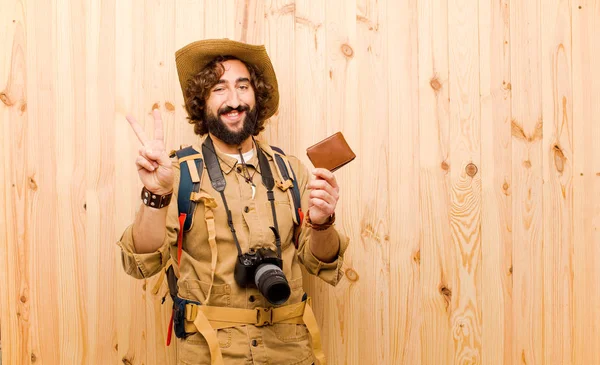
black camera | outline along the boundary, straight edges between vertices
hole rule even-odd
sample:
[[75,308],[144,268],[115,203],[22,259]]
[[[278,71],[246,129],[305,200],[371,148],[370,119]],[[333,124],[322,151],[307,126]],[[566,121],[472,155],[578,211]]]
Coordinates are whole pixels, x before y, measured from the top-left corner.
[[282,270],[283,262],[272,249],[260,248],[258,250],[249,252],[238,257],[235,268],[234,275],[237,284],[244,288],[251,287],[257,287],[261,294],[271,303],[275,305],[281,305],[287,301],[291,293],[288,282]]

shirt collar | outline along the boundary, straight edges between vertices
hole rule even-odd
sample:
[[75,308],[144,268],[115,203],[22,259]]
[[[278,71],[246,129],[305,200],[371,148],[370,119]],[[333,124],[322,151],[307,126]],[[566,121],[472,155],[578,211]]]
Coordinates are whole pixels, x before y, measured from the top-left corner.
[[[268,160],[271,161],[273,160],[274,151],[271,148],[268,143],[259,140],[255,140],[256,144],[253,144],[254,154],[252,158],[248,161],[245,161],[247,165],[252,167],[257,168],[259,164],[257,152],[257,145],[258,145],[265,154]],[[215,146],[215,151],[217,155],[222,171],[226,174],[231,173],[236,167],[239,163],[237,159],[230,156],[222,152],[219,148]],[[201,138],[200,144],[200,148],[195,148],[201,152],[201,147],[204,142],[208,136],[208,134]]]

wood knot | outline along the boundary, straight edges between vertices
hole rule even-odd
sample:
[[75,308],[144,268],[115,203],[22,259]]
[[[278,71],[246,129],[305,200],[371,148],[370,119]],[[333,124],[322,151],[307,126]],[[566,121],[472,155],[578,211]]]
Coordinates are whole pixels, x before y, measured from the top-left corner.
[[23,294],[20,298],[20,300],[22,303],[26,303],[27,299]]
[[420,264],[420,259],[421,261],[420,254],[420,250],[418,250],[414,256],[413,259],[417,264]]
[[166,102],[165,105],[165,109],[166,107],[167,111],[171,112],[175,111],[175,108],[173,104],[169,102]]
[[444,285],[442,284],[439,289],[446,303],[446,309],[450,306],[452,294],[451,290]]
[[441,168],[446,171],[449,169],[449,164],[445,161],[444,160],[441,164]]
[[35,354],[33,352],[31,355],[31,361],[32,363],[36,362],[37,358]]
[[531,168],[532,165],[530,160],[526,160],[524,161],[523,162],[523,166],[526,168]]
[[132,364],[131,360],[125,357],[123,357],[122,360],[123,364],[126,365],[132,365]]
[[25,101],[21,106],[20,110],[22,115],[23,114],[26,112],[27,108],[27,104]]
[[556,168],[559,173],[563,173],[566,159],[562,150],[558,145],[554,145],[553,149],[554,153],[554,160]]
[[511,266],[508,271],[508,274],[509,276],[513,274],[513,266]]
[[351,46],[347,44],[342,44],[341,49],[342,53],[348,58],[352,58],[354,53],[354,52]]
[[448,298],[451,298],[452,294],[451,290],[445,286],[441,286],[440,291],[441,294]]
[[468,176],[473,177],[477,174],[478,170],[477,166],[475,164],[471,163],[469,163],[466,167],[465,169]]
[[345,272],[345,274],[349,281],[355,282],[359,279],[359,275],[358,274],[354,269],[350,268],[348,268]]
[[437,76],[434,76],[430,81],[430,85],[435,92],[436,90],[436,92],[440,90],[442,86]]
[[37,183],[36,182],[33,178],[34,177],[29,177],[29,188],[34,191],[37,191],[38,187]]
[[4,92],[0,93],[0,100],[7,106],[12,106],[13,104],[13,103],[10,99],[8,95]]
[[158,103],[154,103],[151,109],[151,111],[155,109],[159,109],[160,108],[160,104]]

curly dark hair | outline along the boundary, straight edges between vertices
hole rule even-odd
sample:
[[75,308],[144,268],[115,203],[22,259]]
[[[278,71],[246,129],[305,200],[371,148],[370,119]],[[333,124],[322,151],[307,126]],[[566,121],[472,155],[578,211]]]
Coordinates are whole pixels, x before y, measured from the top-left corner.
[[[239,60],[239,59],[233,56],[218,56],[204,67],[200,72],[188,80],[184,96],[186,109],[188,114],[187,118],[189,123],[194,125],[194,132],[201,136],[208,133],[208,129],[204,119],[204,115],[206,107],[206,101],[210,94],[211,89],[215,86],[225,72],[223,62],[230,60]],[[251,84],[255,94],[256,103],[256,107],[258,111],[258,119],[253,135],[255,136],[264,130],[265,117],[269,110],[265,106],[272,96],[273,86],[267,83],[259,69],[255,66],[240,60],[244,64],[249,71]]]

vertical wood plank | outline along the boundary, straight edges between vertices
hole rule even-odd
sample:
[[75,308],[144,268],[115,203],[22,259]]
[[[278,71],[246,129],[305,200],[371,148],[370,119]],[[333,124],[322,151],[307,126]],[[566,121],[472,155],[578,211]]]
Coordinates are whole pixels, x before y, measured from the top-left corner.
[[[299,152],[327,136],[327,105],[328,97],[327,93],[326,64],[327,45],[325,36],[326,30],[326,1],[320,0],[311,2],[301,1],[295,3],[295,27],[294,38],[296,55],[302,55],[303,62],[296,62],[295,67],[295,80],[294,84],[295,92],[295,120],[281,120],[279,130],[287,128],[291,131],[292,139],[295,143],[291,147],[298,157],[310,170],[312,165],[304,153]],[[324,328],[327,321],[325,310],[329,305],[327,289],[317,278],[311,277],[304,272],[304,290],[311,296],[315,298],[315,314],[320,327]],[[325,355],[331,360],[336,356],[326,351]],[[327,338],[323,332],[324,341],[328,342]]]
[[[58,338],[60,363],[83,363],[85,356],[84,344],[87,334],[87,321],[83,321],[86,310],[84,300],[84,288],[89,284],[84,276],[85,258],[84,246],[77,243],[85,241],[84,214],[86,145],[80,142],[86,139],[86,124],[78,122],[85,119],[86,89],[86,79],[85,75],[86,59],[85,54],[79,51],[85,49],[85,18],[83,2],[56,0],[54,32],[56,57],[55,81],[56,85],[55,113],[56,118],[53,150],[56,154],[56,171],[53,170],[56,186],[56,212],[58,235],[56,277],[44,277],[42,281],[44,285],[50,280],[57,279],[57,308],[41,308],[39,314],[45,316],[48,309],[58,317]],[[40,334],[43,342],[54,334],[45,332]],[[44,242],[40,240],[35,242],[35,247],[40,247]]]
[[449,75],[450,121],[450,149],[449,153],[451,190],[450,205],[450,219],[453,247],[456,254],[455,273],[452,285],[452,302],[451,329],[455,348],[454,364],[470,363],[481,364],[481,333],[482,329],[481,312],[481,174],[477,171],[481,168],[479,84],[479,68],[478,7],[465,0],[449,0],[448,8]]
[[600,298],[600,143],[600,122],[600,86],[596,80],[600,80],[600,70],[595,63],[600,55],[600,38],[594,36],[600,33],[600,1],[596,0],[572,1],[572,84],[573,100],[572,104],[573,150],[573,265],[574,328],[573,335],[573,364],[593,364],[600,363],[600,354],[596,349],[600,348],[600,308],[595,298]]
[[[153,136],[154,128],[154,120],[152,116],[152,109],[159,108],[161,113],[166,140],[171,141],[170,136],[174,134],[174,130],[180,127],[174,120],[174,109],[173,105],[174,93],[179,91],[176,75],[173,71],[175,67],[174,60],[175,29],[173,25],[176,19],[175,12],[176,2],[152,1],[145,1],[144,8],[143,29],[143,59],[141,60],[143,67],[144,94],[142,96],[142,113],[139,118],[148,136]],[[143,287],[146,307],[146,324],[144,336],[146,340],[146,361],[148,365],[174,363],[175,358],[172,352],[174,347],[166,347],[166,341],[172,306],[160,303],[166,292],[166,282],[155,296],[151,290],[160,276],[157,275],[144,281]],[[177,148],[166,144],[167,151]],[[137,193],[142,186],[137,177],[138,187]],[[136,207],[140,205],[137,200]]]
[[510,58],[510,5],[508,0],[498,1],[481,0],[479,4],[479,36],[481,112],[481,180],[482,188],[481,219],[482,285],[482,365],[512,365],[511,347],[513,330],[512,302],[512,234],[511,157],[511,81]]
[[28,25],[26,21],[24,3],[16,1],[4,1],[0,18],[0,25],[4,31],[0,32],[0,49],[5,56],[0,58],[0,136],[2,143],[0,163],[0,196],[4,197],[5,203],[0,211],[0,285],[2,291],[0,298],[0,336],[2,340],[2,357],[5,364],[20,364],[30,360],[30,316],[31,282],[28,239],[26,234],[32,194],[30,187],[28,173],[28,140],[33,134],[29,127],[27,84],[28,51],[27,47]]
[[388,171],[387,175],[389,191],[389,248],[390,282],[388,294],[390,323],[389,352],[389,364],[421,364],[421,292],[420,271],[421,229],[419,199],[419,123],[418,16],[418,1],[414,0],[388,1],[384,20],[386,25],[387,70],[388,108]]
[[[126,114],[132,114],[141,123],[145,123],[145,113],[149,112],[152,105],[144,106],[144,32],[145,2],[138,0],[132,2],[116,1],[115,29],[120,34],[115,40],[115,57],[116,61],[115,78],[115,116],[114,123],[116,148],[114,152],[115,166],[115,174],[121,182],[115,192],[115,200],[120,203],[115,215],[115,243],[128,225],[133,221],[135,212],[139,207],[139,193],[141,186],[134,163],[139,146],[139,142],[125,119]],[[143,280],[136,280],[126,275],[122,268],[119,246],[114,245],[114,258],[116,273],[115,294],[116,300],[115,305],[117,329],[116,340],[117,357],[122,363],[149,362],[146,355],[147,341],[144,335],[147,327],[151,328],[152,324],[147,324],[147,310],[149,306],[144,289],[146,285]]]
[[264,44],[264,30],[265,8],[265,2],[261,0],[236,0],[235,3],[235,24],[234,22],[235,32],[234,39],[243,42],[251,44]]
[[188,123],[187,116],[184,106],[184,100],[175,65],[175,51],[190,43],[204,39],[204,27],[203,23],[206,5],[204,0],[176,1],[175,32],[175,47],[172,51],[171,57],[164,61],[168,71],[172,72],[175,81],[174,82],[174,126],[171,138],[167,138],[167,149],[177,149],[182,145],[190,145],[198,141],[198,137],[194,134],[192,125]]
[[540,0],[525,2],[511,0],[511,42],[512,114],[511,131],[512,135],[513,215],[513,297],[514,322],[520,325],[513,327],[514,334],[513,363],[524,363],[532,365],[543,364],[543,293],[543,243],[542,138],[543,133],[541,64],[540,57],[541,47]]
[[[27,93],[28,107],[31,112],[28,128],[35,132],[27,142],[27,147],[31,152],[28,168],[29,185],[32,191],[27,226],[28,248],[32,281],[30,314],[31,332],[31,359],[45,363],[61,363],[61,335],[64,340],[59,307],[61,300],[61,271],[58,245],[48,243],[60,242],[58,215],[49,212],[58,212],[57,189],[57,120],[57,55],[60,51],[57,47],[57,1],[40,3],[26,2],[28,40],[27,45],[28,62]],[[57,314],[52,316],[43,315],[49,311]]]
[[85,195],[76,208],[85,210],[85,245],[79,244],[85,259],[85,286],[80,291],[85,291],[86,301],[86,314],[87,336],[85,340],[85,363],[108,364],[119,362],[116,348],[117,327],[115,310],[116,300],[106,300],[114,297],[116,270],[121,268],[116,265],[114,246],[115,237],[114,224],[116,209],[114,189],[117,182],[115,175],[115,151],[119,159],[123,159],[119,146],[115,145],[115,129],[110,120],[115,114],[115,6],[116,1],[107,1],[87,0],[85,4],[86,30],[85,47],[86,53],[85,106],[85,118],[86,122],[85,137]]
[[[325,55],[326,50],[325,33],[325,2],[321,1],[297,2],[295,6],[295,54],[302,57],[303,61],[295,64],[296,89],[295,118],[292,122],[282,121],[281,127],[290,126],[297,145],[292,147],[294,151],[298,151],[326,137],[327,129],[327,108]],[[306,165],[311,166],[307,157],[303,154],[298,156]],[[312,128],[306,128],[307,123],[311,124]]]
[[360,344],[358,351],[359,358],[349,358],[350,363],[357,364],[362,363],[379,364],[390,363],[390,342],[378,340],[384,338],[389,339],[391,334],[389,318],[390,314],[388,295],[390,288],[390,231],[388,171],[389,167],[387,157],[389,153],[389,119],[388,60],[386,16],[388,1],[357,0],[357,35],[356,60],[361,71],[358,76],[358,116],[362,122],[359,129],[360,138],[358,147],[361,157],[357,164],[361,172],[358,180],[360,189],[361,205],[357,212],[353,212],[355,221],[359,226],[359,241],[354,241],[353,264],[360,277],[353,299],[356,303],[356,307],[350,310],[358,310],[361,315],[361,323],[370,323],[365,331],[360,331],[356,344]]
[[204,2],[205,6],[204,19],[204,36],[207,38],[223,38],[234,39],[235,35],[235,26],[234,22],[235,16],[235,5],[234,1],[209,1]]
[[572,187],[573,165],[572,83],[571,70],[571,10],[570,1],[564,0],[542,1],[541,14],[541,23],[543,31],[541,41],[542,99],[543,107],[542,112],[544,120],[542,149],[543,153],[543,243],[543,299],[543,338],[544,364],[573,365],[573,285],[572,273],[573,247],[573,194]]
[[[356,3],[341,0],[335,1],[328,0],[325,5],[326,19],[324,26],[326,44],[324,53],[326,82],[326,120],[324,124],[326,136],[341,131],[354,151],[359,144],[358,89],[358,67],[355,55],[357,45],[356,38]],[[324,345],[330,360],[336,364],[347,364],[353,356],[352,353],[357,351],[356,344],[350,341],[355,328],[360,327],[361,319],[359,313],[351,311],[348,304],[357,299],[355,288],[356,278],[350,274],[343,278],[334,289],[312,277],[310,281],[326,290],[317,298],[319,308],[322,307],[322,336],[326,341]],[[334,173],[341,191],[336,211],[336,226],[354,242],[359,241],[360,231],[354,223],[355,217],[349,213],[358,211],[360,206],[355,198],[360,190],[355,178],[360,172],[358,165],[355,161]],[[352,266],[353,246],[345,254],[343,270],[349,273],[354,272]]]
[[449,99],[448,20],[448,2],[444,0],[419,0],[418,5],[419,93],[419,108],[420,206],[422,226],[422,241],[420,254],[421,270],[422,320],[421,339],[422,365],[453,364],[454,350],[450,324],[451,312],[453,304],[452,293],[455,271],[455,254],[451,244],[450,215],[449,204],[450,200],[449,153]]
[[277,78],[280,97],[278,112],[268,120],[265,130],[261,134],[261,138],[271,142],[281,148],[288,154],[300,156],[302,151],[301,147],[295,149],[293,126],[296,120],[296,75],[295,70],[296,66],[295,25],[295,0],[266,0],[264,4],[264,38],[265,46],[272,62]]

